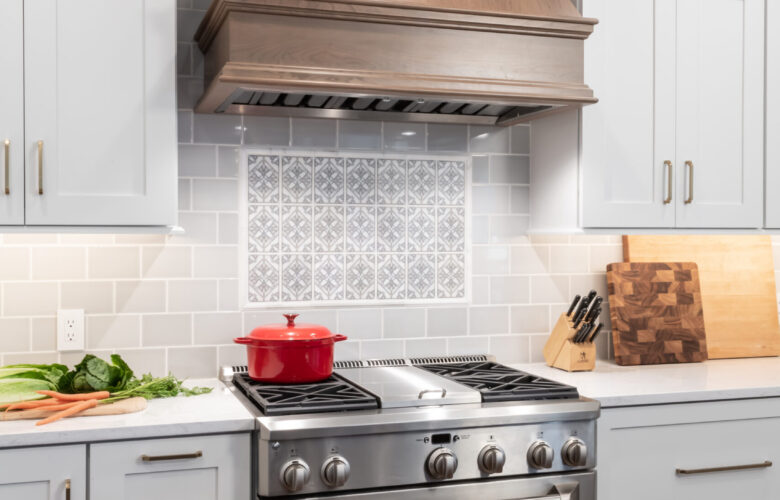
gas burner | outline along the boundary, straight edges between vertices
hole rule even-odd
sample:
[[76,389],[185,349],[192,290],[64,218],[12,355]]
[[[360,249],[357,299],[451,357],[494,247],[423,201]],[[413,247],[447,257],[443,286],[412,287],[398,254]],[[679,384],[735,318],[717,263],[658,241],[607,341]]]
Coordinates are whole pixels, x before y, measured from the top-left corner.
[[576,388],[533,375],[493,362],[474,362],[472,363],[435,364],[417,366],[422,369],[452,380],[479,391],[484,402],[560,399],[580,398]]
[[349,410],[375,409],[379,406],[375,396],[357,387],[335,374],[325,380],[320,382],[301,384],[271,384],[254,381],[245,373],[236,373],[233,377],[233,382],[236,387],[258,406],[265,415],[283,415],[307,413],[334,412]]

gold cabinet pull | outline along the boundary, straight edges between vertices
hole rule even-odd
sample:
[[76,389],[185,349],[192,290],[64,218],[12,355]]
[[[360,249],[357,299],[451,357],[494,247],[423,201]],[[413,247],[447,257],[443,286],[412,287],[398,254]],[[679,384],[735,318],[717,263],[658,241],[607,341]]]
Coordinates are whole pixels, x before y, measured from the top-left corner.
[[37,144],[38,169],[38,195],[44,195],[43,184],[43,141],[39,140]]
[[696,469],[676,469],[676,475],[690,475],[710,473],[729,471],[735,471],[757,469],[767,468],[772,467],[773,463],[767,460],[761,463],[748,464],[731,466]]
[[668,180],[667,183],[667,195],[662,204],[670,204],[672,200],[673,194],[673,165],[671,161],[667,160],[663,162],[666,167]]
[[10,195],[10,140],[6,139],[4,142],[4,192],[6,195]]
[[683,202],[686,204],[691,204],[694,199],[694,166],[693,162],[689,160],[684,163],[688,168],[689,175],[688,194],[688,198]]
[[71,481],[72,480],[68,479],[65,482],[65,500],[71,500]]
[[171,455],[157,456],[141,455],[141,460],[145,462],[168,461],[173,460],[194,459],[199,458],[203,456],[203,451],[196,451],[196,452],[188,454]]

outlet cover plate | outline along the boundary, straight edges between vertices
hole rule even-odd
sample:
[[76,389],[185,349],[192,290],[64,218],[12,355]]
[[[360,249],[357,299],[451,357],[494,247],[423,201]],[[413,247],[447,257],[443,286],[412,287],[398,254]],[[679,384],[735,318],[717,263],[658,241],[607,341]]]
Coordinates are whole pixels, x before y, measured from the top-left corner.
[[85,330],[84,309],[63,309],[58,311],[57,318],[57,349],[59,352],[82,351],[85,349]]

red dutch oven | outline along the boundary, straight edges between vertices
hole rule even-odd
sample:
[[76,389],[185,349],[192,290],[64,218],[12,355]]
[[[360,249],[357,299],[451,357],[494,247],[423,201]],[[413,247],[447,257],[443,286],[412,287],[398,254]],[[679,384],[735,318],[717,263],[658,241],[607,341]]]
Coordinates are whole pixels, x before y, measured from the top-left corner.
[[334,350],[334,343],[346,340],[346,336],[331,333],[326,327],[313,324],[295,323],[296,314],[285,314],[288,323],[265,325],[254,329],[249,336],[234,339],[235,343],[247,346],[249,375],[253,380],[278,383],[306,383],[327,379],[332,373]]

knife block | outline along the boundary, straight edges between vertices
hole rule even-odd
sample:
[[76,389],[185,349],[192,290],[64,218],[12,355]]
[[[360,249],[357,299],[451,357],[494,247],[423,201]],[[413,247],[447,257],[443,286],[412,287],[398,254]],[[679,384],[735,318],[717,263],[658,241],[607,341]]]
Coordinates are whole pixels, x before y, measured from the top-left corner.
[[572,323],[563,312],[553,329],[543,350],[543,354],[547,365],[570,372],[577,371],[591,371],[595,368],[596,349],[594,343],[575,343],[571,341],[576,333]]

